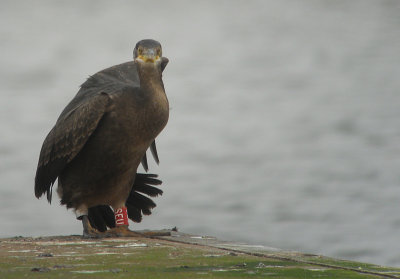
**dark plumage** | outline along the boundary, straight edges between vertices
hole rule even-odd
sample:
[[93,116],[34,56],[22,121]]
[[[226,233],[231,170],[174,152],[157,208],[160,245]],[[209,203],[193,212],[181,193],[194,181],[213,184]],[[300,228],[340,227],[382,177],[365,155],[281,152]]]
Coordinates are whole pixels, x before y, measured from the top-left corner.
[[[152,197],[157,197],[158,195],[162,195],[163,191],[154,186],[162,184],[161,180],[157,179],[155,174],[147,174],[137,173],[131,192],[127,200],[126,204],[128,208],[128,214],[130,219],[135,222],[141,222],[142,218],[142,214],[147,215],[156,204],[150,199],[148,197],[148,202],[142,203],[140,201],[136,196],[142,193]],[[90,223],[94,228],[102,232],[106,231],[109,228],[114,228],[116,225],[113,210],[108,206],[101,205],[89,208],[88,215]]]
[[[144,169],[148,170],[146,152],[149,147],[157,163],[158,157],[154,139],[167,124],[169,112],[169,106],[162,80],[162,72],[168,62],[167,58],[161,57],[161,45],[153,40],[142,40],[136,46],[134,52],[135,60],[111,67],[101,71],[92,76],[82,85],[78,93],[62,112],[53,128],[46,137],[41,150],[35,180],[35,194],[39,199],[45,192],[50,203],[52,195],[52,186],[58,177],[58,192],[61,198],[61,203],[75,210],[78,217],[89,215],[90,222],[102,232],[106,226],[112,227],[109,206],[115,209],[127,206],[129,217],[139,223],[143,214],[150,214],[155,203],[140,192],[153,197],[163,192],[152,185],[158,185],[162,183],[152,175],[136,174],[137,167],[142,162]],[[96,216],[107,216],[100,222]]]

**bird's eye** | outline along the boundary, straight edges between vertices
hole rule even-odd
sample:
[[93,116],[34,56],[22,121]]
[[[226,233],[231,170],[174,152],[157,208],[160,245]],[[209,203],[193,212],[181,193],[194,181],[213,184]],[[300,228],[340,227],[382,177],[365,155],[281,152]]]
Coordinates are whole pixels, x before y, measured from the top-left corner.
[[144,48],[140,47],[138,49],[138,53],[140,56],[143,52],[143,49]]
[[161,56],[161,49],[157,49],[157,56]]

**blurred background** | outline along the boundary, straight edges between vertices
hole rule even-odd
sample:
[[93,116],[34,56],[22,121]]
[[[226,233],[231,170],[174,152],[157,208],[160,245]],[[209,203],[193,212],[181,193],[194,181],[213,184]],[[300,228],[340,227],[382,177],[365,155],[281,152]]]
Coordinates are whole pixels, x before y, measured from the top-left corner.
[[400,144],[400,2],[395,0],[323,1],[104,1],[1,1],[0,5],[0,212],[0,237],[69,234],[82,234],[82,228],[72,212],[60,206],[56,195],[50,206],[45,199],[37,200],[33,195],[34,176],[42,142],[60,113],[89,75],[110,66],[131,60],[133,47],[139,39],[152,38],[162,42],[164,55],[171,60],[164,73],[164,80],[171,107],[169,123],[157,140],[161,163],[159,167],[150,159],[150,172],[160,174],[164,195],[156,200],[158,205],[151,216],[132,226],[136,229],[156,229],[178,227],[181,231],[299,251],[400,267]]

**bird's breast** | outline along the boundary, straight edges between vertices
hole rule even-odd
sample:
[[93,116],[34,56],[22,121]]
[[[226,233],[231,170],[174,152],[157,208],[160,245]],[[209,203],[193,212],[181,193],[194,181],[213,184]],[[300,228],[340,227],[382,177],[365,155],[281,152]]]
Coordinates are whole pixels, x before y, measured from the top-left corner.
[[161,88],[149,93],[142,90],[136,90],[132,92],[127,92],[113,99],[113,103],[112,108],[109,114],[110,121],[114,123],[115,133],[123,134],[128,141],[133,142],[151,142],[162,130],[168,122],[169,114],[169,106],[165,91]]

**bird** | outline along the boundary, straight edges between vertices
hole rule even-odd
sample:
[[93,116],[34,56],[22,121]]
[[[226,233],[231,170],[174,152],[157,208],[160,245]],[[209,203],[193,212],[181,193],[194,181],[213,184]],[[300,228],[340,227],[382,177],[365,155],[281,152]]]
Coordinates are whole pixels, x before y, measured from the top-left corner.
[[82,221],[84,237],[97,237],[103,233],[109,236],[137,236],[137,232],[131,231],[128,227],[128,218],[140,223],[141,213],[149,215],[155,204],[151,199],[139,193],[140,192],[154,197],[163,193],[156,186],[162,184],[155,174],[138,174],[137,170],[140,163],[148,170],[146,152],[149,148],[157,163],[159,162],[155,139],[167,124],[169,116],[169,104],[162,78],[162,73],[169,62],[168,58],[162,56],[162,48],[160,43],[152,39],[138,41],[133,51],[133,60],[104,69],[89,77],[80,87],[78,92],[61,113],[55,124],[46,137],[41,148],[35,178],[35,196],[39,198],[46,193],[47,199],[51,203],[53,185],[58,178],[57,192],[61,200],[61,204],[73,209],[77,219]]

